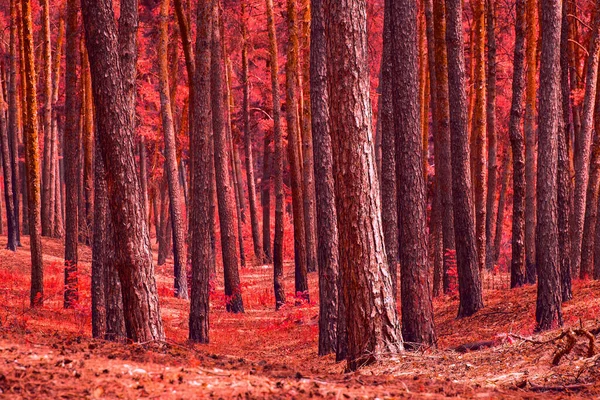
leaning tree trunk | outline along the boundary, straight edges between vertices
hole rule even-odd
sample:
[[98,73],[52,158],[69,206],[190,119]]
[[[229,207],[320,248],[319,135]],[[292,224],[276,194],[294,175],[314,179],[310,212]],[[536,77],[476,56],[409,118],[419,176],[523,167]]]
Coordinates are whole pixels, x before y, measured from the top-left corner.
[[447,29],[446,34],[447,46],[450,117],[451,145],[453,207],[456,244],[456,257],[459,287],[459,317],[465,317],[473,314],[483,307],[482,289],[478,265],[477,250],[473,211],[469,149],[469,139],[467,127],[467,102],[465,84],[465,72],[464,54],[462,44],[462,7],[461,0],[447,0]]
[[526,194],[525,165],[525,140],[521,125],[523,116],[523,97],[525,85],[525,73],[524,69],[526,16],[525,0],[519,0],[516,5],[516,12],[514,62],[512,89],[512,101],[509,128],[509,135],[511,143],[513,163],[513,203],[512,226],[512,250],[511,273],[511,288],[523,286],[526,282],[525,249],[525,198]]
[[419,88],[417,79],[419,67],[417,41],[417,4],[411,0],[404,0],[391,3],[391,23],[393,41],[392,64],[393,77],[392,82],[395,132],[396,140],[396,168],[398,215],[402,216],[399,221],[400,256],[401,276],[402,336],[411,347],[420,346],[435,346],[436,338],[434,330],[432,298],[428,262],[426,227],[427,219],[425,182],[422,168],[423,162],[422,141],[419,110]]
[[558,119],[560,115],[560,42],[561,0],[544,0],[541,7],[541,29],[543,33],[541,47],[539,101],[539,145],[537,205],[536,263],[538,271],[538,281],[536,319],[539,330],[551,329],[563,323],[562,318],[558,250],[557,201],[557,172],[558,156],[557,151]]
[[211,0],[200,0],[198,4],[197,16],[196,61],[194,68],[193,85],[194,89],[190,107],[190,114],[193,110],[194,119],[190,118],[191,193],[190,224],[191,241],[194,245],[191,250],[192,270],[191,304],[189,322],[189,338],[192,342],[203,343],[209,343],[209,288],[210,266],[212,256],[210,230],[207,222],[210,212],[209,190],[211,177],[209,171],[211,160],[205,155],[210,154],[211,118],[211,104],[210,81],[211,57],[212,10]]
[[228,299],[227,310],[234,313],[244,312],[238,267],[239,267],[236,240],[234,218],[234,196],[228,169],[229,163],[229,155],[227,149],[227,138],[224,120],[223,97],[223,64],[221,34],[219,27],[220,0],[213,0],[213,8],[211,70],[212,123],[214,140],[214,159],[220,230],[221,245],[223,262],[225,290],[225,294]]
[[367,54],[366,2],[357,0],[326,0],[323,4],[327,43],[327,68],[331,123],[331,131],[339,239],[339,250],[341,291],[346,312],[348,369],[353,370],[367,363],[376,361],[383,356],[399,352],[403,349],[383,239],[379,190],[374,157]]
[[288,159],[290,167],[290,175],[292,194],[294,237],[295,271],[295,295],[308,300],[309,298],[308,291],[306,237],[304,218],[301,161],[298,115],[297,111],[298,107],[297,99],[298,95],[297,79],[298,65],[298,36],[296,0],[287,0],[287,15],[289,35],[286,69],[286,110],[288,138]]
[[274,289],[276,305],[276,310],[285,304],[285,294],[283,282],[283,246],[284,224],[284,206],[285,200],[283,188],[283,142],[280,111],[281,104],[278,77],[279,73],[276,31],[274,19],[273,0],[266,0],[267,18],[267,24],[269,40],[269,58],[271,81],[274,129],[274,156],[273,163],[274,175],[275,207],[275,222],[273,252],[274,276]]
[[[142,195],[135,162],[133,121],[135,100],[131,93],[133,86],[124,72],[131,69],[131,64],[135,65],[135,57],[131,57],[131,53],[135,54],[135,36],[132,44],[120,52],[116,26],[113,15],[112,2],[108,0],[82,0],[82,11],[91,72],[98,133],[100,148],[106,168],[109,204],[115,237],[119,239],[119,246],[115,246],[115,265],[122,285],[123,307],[126,325],[127,337],[134,342],[163,339],[164,335],[159,306],[147,222],[145,216]],[[130,28],[134,35],[137,30],[137,2],[133,0],[121,5],[120,37]]]
[[338,287],[339,267],[337,216],[335,205],[332,148],[329,120],[330,121],[327,86],[327,62],[325,29],[323,15],[323,0],[311,0],[310,74],[310,96],[313,146],[314,152],[314,168],[316,200],[319,278],[319,355],[324,355],[336,352],[338,337],[338,304],[340,300]]
[[159,79],[159,87],[163,133],[165,146],[165,163],[170,199],[170,208],[174,258],[174,293],[177,298],[188,299],[187,276],[187,252],[185,238],[181,191],[177,164],[176,143],[169,86],[168,54],[169,0],[162,0],[160,14],[160,33],[158,47]]
[[25,67],[24,71],[26,85],[25,96],[25,102],[27,106],[24,123],[24,135],[26,139],[26,146],[28,183],[30,242],[31,264],[31,282],[30,301],[31,307],[43,306],[43,268],[41,234],[40,207],[40,165],[39,158],[37,100],[36,85],[36,75],[34,57],[33,28],[31,10],[31,0],[22,0],[22,16],[23,44]]

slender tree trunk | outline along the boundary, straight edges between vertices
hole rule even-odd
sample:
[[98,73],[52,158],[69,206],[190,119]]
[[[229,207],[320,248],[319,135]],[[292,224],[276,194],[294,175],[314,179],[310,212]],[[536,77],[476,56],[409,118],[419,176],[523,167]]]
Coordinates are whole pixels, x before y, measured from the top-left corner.
[[215,172],[219,217],[225,288],[225,294],[228,299],[227,310],[234,313],[244,312],[241,291],[238,267],[238,258],[235,232],[234,227],[234,195],[228,168],[229,164],[229,155],[227,149],[227,142],[226,127],[224,122],[223,95],[223,64],[221,34],[219,26],[220,10],[220,0],[213,0],[211,72],[211,91],[213,134],[214,138],[214,154]]
[[525,138],[521,127],[523,116],[523,98],[525,87],[525,73],[524,69],[525,59],[526,9],[525,0],[518,0],[516,11],[514,63],[512,89],[512,101],[509,128],[509,134],[511,143],[513,163],[513,203],[512,226],[512,250],[511,273],[511,288],[520,287],[526,283],[525,249],[525,209],[526,187],[525,164]]
[[12,169],[12,176],[13,200],[15,215],[15,227],[17,246],[21,246],[20,239],[20,221],[19,202],[21,182],[18,158],[19,129],[18,120],[18,102],[17,79],[17,30],[17,0],[10,0],[10,31],[9,54],[9,75],[8,98],[9,107],[8,112],[8,134],[10,150],[10,161]]
[[396,164],[398,215],[401,215],[399,226],[401,277],[402,331],[402,336],[411,347],[420,345],[435,346],[436,341],[433,319],[433,310],[428,262],[426,228],[427,216],[426,205],[427,201],[423,171],[420,167],[423,163],[422,141],[419,111],[418,73],[417,20],[418,9],[414,0],[396,1],[392,5],[391,14],[393,41],[392,65],[393,77],[392,81],[397,163]]
[[96,146],[96,150],[94,166],[95,170],[94,189],[94,222],[92,246],[92,271],[91,286],[92,308],[92,336],[95,338],[104,338],[106,334],[107,322],[105,274],[108,267],[106,263],[110,249],[108,237],[107,222],[109,218],[106,191],[105,171],[101,155],[98,150],[98,146]]
[[160,14],[160,34],[158,46],[159,80],[159,86],[162,122],[165,150],[165,164],[169,190],[171,222],[173,239],[174,259],[174,292],[176,297],[184,299],[188,298],[186,265],[187,261],[187,252],[185,238],[181,191],[177,165],[176,144],[169,87],[169,77],[167,53],[168,54],[169,0],[162,0]]
[[487,198],[486,206],[487,210],[486,217],[486,267],[488,271],[493,269],[494,263],[493,243],[494,225],[496,218],[496,189],[498,185],[497,180],[497,143],[496,120],[496,12],[495,0],[487,0],[487,4],[486,25],[488,54],[487,55],[487,77],[486,87],[487,93],[486,126],[488,141],[488,175]]
[[212,161],[205,155],[210,154],[211,118],[211,94],[210,90],[211,50],[211,38],[213,18],[212,0],[199,0],[197,12],[196,63],[193,68],[193,94],[191,94],[190,111],[195,117],[190,119],[191,190],[190,226],[191,240],[194,244],[191,249],[192,271],[191,304],[189,322],[189,339],[194,342],[203,343],[209,343],[209,284],[211,255],[211,242],[210,229],[207,223],[210,213],[210,175],[209,168]]
[[42,232],[42,236],[51,236],[53,228],[52,224],[51,211],[53,211],[53,200],[51,194],[51,181],[50,176],[52,165],[52,147],[51,143],[52,131],[52,51],[50,29],[50,0],[41,0],[42,14],[43,59],[43,99],[44,103],[43,114],[44,150],[42,187],[43,193],[42,214],[41,218]]
[[272,164],[273,160],[272,153],[270,149],[270,144],[272,140],[272,134],[268,131],[264,131],[263,152],[263,170],[261,184],[261,190],[262,222],[262,237],[264,261],[266,263],[272,263],[273,261],[271,241],[271,196]]
[[398,267],[399,233],[396,176],[396,142],[394,124],[393,91],[394,90],[392,82],[393,77],[392,62],[393,45],[392,22],[392,3],[388,0],[385,4],[384,18],[383,47],[381,78],[380,118],[381,122],[381,172],[380,176],[381,190],[382,223],[388,264],[392,280],[392,288],[395,299],[399,293],[397,289]]
[[452,184],[452,169],[449,97],[448,72],[448,59],[446,37],[445,1],[433,1],[434,20],[435,58],[436,90],[436,112],[440,114],[434,119],[439,123],[433,128],[437,137],[436,142],[439,147],[439,169],[436,163],[436,176],[438,180],[442,213],[442,230],[444,255],[443,278],[443,289],[446,294],[450,289],[450,283],[448,272],[450,261],[447,256],[449,252],[455,249],[454,218]]
[[23,31],[23,16],[22,7],[17,5],[18,12],[17,19],[17,27],[19,34],[19,60],[20,66],[19,105],[19,114],[21,130],[21,136],[20,140],[23,146],[19,146],[19,158],[23,158],[24,161],[19,161],[20,174],[22,178],[21,181],[22,223],[22,228],[23,234],[30,235],[29,218],[29,181],[27,159],[27,140],[25,126],[27,118],[26,92],[27,86],[25,70],[25,55]]
[[288,159],[290,167],[290,175],[292,194],[294,237],[295,271],[295,290],[296,296],[309,300],[308,291],[306,235],[304,219],[301,156],[299,149],[300,138],[298,128],[299,124],[297,111],[298,107],[298,89],[297,85],[298,59],[298,36],[296,0],[287,0],[287,19],[289,35],[286,69],[286,109],[288,140]]
[[352,370],[381,358],[383,354],[395,354],[403,349],[385,250],[380,211],[379,188],[375,167],[369,88],[369,74],[367,58],[366,2],[351,0],[344,1],[326,0],[323,4],[327,43],[327,69],[331,122],[331,131],[339,239],[340,249],[339,253],[341,290],[346,317],[347,339],[347,368]]
[[[3,173],[4,195],[7,225],[7,243],[6,248],[13,252],[17,250],[16,224],[12,183],[12,170],[11,159],[7,128],[5,119],[4,96],[1,83],[0,85],[0,152],[1,150],[0,158],[2,162]],[[1,214],[0,219],[2,219]]]
[[80,221],[83,222],[84,232],[82,232],[84,243],[89,244],[92,240],[93,208],[93,158],[94,136],[94,116],[93,105],[92,88],[88,57],[83,45],[82,47],[82,82],[83,90],[82,92],[84,108],[83,113],[82,139],[83,155],[83,184],[82,186],[84,206]]
[[113,14],[112,2],[108,0],[82,0],[82,9],[91,73],[100,148],[106,168],[108,196],[115,238],[119,240],[119,246],[115,246],[115,265],[122,285],[123,307],[127,337],[135,342],[165,339],[161,320],[147,222],[145,216],[140,184],[137,175],[133,141],[134,129],[135,82],[131,80],[131,70],[135,78],[135,65],[137,21],[137,1],[125,0],[121,6],[118,36]]
[[311,5],[310,71],[310,98],[312,122],[311,126],[314,154],[314,170],[316,199],[319,279],[319,346],[318,355],[324,355],[336,352],[338,338],[338,304],[340,300],[338,287],[339,273],[339,265],[337,215],[335,204],[332,149],[329,120],[329,111],[327,85],[327,58],[325,28],[323,14],[323,0],[312,0]]
[[557,172],[558,156],[557,152],[558,120],[560,116],[560,40],[561,0],[544,0],[541,5],[541,29],[543,33],[541,47],[539,101],[539,146],[537,202],[536,264],[538,271],[538,280],[536,318],[538,329],[543,330],[551,329],[563,323],[562,319],[558,251],[557,202]]
[[526,13],[527,19],[526,38],[526,62],[527,66],[525,114],[524,127],[526,156],[525,161],[526,193],[525,216],[525,241],[526,263],[526,278],[528,283],[533,284],[536,280],[536,267],[535,263],[536,255],[535,243],[536,219],[536,180],[537,158],[537,138],[535,125],[537,92],[537,61],[538,52],[537,45],[538,9],[537,0],[527,0]]
[[469,137],[467,129],[467,102],[465,86],[464,59],[462,44],[462,5],[460,0],[447,0],[447,29],[446,33],[447,45],[450,117],[453,203],[454,223],[456,238],[456,256],[460,299],[458,317],[470,316],[483,307],[482,290],[478,265],[477,250],[473,211],[469,149]]
[[26,139],[29,202],[30,249],[31,257],[31,284],[30,301],[31,307],[43,306],[43,268],[41,234],[40,207],[40,169],[38,135],[38,125],[36,83],[37,83],[34,59],[33,29],[30,0],[22,0],[22,14],[23,44],[25,67],[24,72],[26,84],[25,96],[27,108],[24,123],[24,131]]
[[512,156],[511,148],[508,146],[506,147],[502,167],[502,179],[498,203],[498,209],[494,242],[494,265],[497,265],[500,256],[500,252],[503,236],[503,231],[505,208],[507,194],[510,176]]
[[279,75],[276,31],[274,17],[273,0],[266,0],[267,18],[267,24],[269,40],[269,58],[271,81],[274,130],[274,168],[275,214],[275,225],[273,251],[274,277],[274,289],[276,305],[276,310],[285,304],[285,294],[283,280],[283,246],[284,224],[284,207],[285,199],[283,189],[283,142],[281,122],[281,105],[278,76]]

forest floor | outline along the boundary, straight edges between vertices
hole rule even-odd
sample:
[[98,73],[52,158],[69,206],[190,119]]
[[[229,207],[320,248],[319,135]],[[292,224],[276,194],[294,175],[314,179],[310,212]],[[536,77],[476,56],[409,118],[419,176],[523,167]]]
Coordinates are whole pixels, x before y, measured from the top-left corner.
[[[587,342],[580,338],[573,350],[554,367],[551,361],[561,341],[543,342],[557,337],[562,330],[533,335],[536,289],[532,286],[511,291],[506,290],[506,275],[489,276],[484,279],[486,308],[470,318],[456,320],[458,295],[448,296],[434,301],[438,348],[400,354],[354,373],[344,373],[344,363],[336,363],[333,356],[317,357],[318,315],[317,276],[311,273],[310,283],[312,303],[295,307],[290,295],[290,305],[278,312],[273,309],[272,271],[267,265],[241,269],[246,314],[227,314],[219,276],[211,302],[210,345],[193,346],[186,342],[189,303],[172,297],[171,264],[157,268],[157,278],[167,342],[123,345],[91,339],[90,331],[90,250],[84,246],[80,252],[80,306],[72,311],[62,309],[62,243],[44,238],[45,304],[41,309],[29,310],[29,257],[28,238],[24,238],[24,246],[15,254],[0,249],[0,398],[67,398],[145,398],[168,399],[191,398],[456,398],[598,398],[600,394],[599,357],[589,357]],[[590,330],[599,326],[600,282],[575,282],[575,299],[564,306],[565,327],[579,328],[581,324]],[[482,341],[485,348],[464,353],[456,351],[458,346]],[[293,285],[293,268],[286,266],[287,290]]]

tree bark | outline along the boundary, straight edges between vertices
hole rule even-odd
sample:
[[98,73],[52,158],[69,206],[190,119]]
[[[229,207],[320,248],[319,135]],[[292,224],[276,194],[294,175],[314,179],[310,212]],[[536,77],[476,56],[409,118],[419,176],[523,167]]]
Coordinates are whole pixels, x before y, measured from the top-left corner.
[[410,0],[393,2],[391,12],[393,41],[392,64],[393,77],[392,82],[395,132],[396,140],[396,168],[398,215],[402,216],[399,221],[399,239],[402,244],[400,248],[402,323],[402,336],[412,348],[420,345],[435,346],[436,339],[434,329],[430,279],[429,275],[426,230],[427,215],[426,206],[427,201],[424,181],[422,141],[420,121],[418,76],[417,17],[418,11],[416,3]]
[[452,182],[454,225],[456,240],[456,256],[460,298],[458,317],[470,316],[483,307],[482,289],[478,265],[477,250],[473,211],[469,149],[469,137],[467,129],[467,102],[465,86],[465,67],[462,43],[462,5],[460,0],[447,0],[447,29],[446,33],[448,66],[448,78],[450,114]]
[[347,368],[352,370],[381,358],[383,354],[395,354],[403,349],[385,250],[380,211],[379,190],[374,155],[367,55],[366,2],[354,0],[325,0],[323,5],[327,42],[327,68],[331,123],[331,131],[338,227],[339,231],[341,288],[346,317],[347,339]]
[[314,168],[317,220],[317,250],[319,270],[319,346],[318,355],[324,355],[336,352],[338,337],[338,304],[340,300],[338,287],[339,273],[339,263],[337,217],[335,202],[332,147],[329,122],[330,118],[328,101],[327,82],[327,59],[325,30],[322,0],[312,0],[311,5],[310,71],[310,84],[311,124],[314,155]]
[[176,143],[172,111],[172,106],[169,91],[169,72],[167,55],[168,51],[169,19],[169,0],[163,0],[161,3],[159,28],[160,32],[158,47],[159,81],[159,87],[163,133],[164,137],[166,176],[167,174],[170,202],[170,208],[174,258],[174,292],[176,298],[188,299],[187,276],[187,253],[185,238],[181,191],[177,164]]
[[58,118],[57,107],[59,94],[60,72],[62,57],[62,50],[65,33],[65,25],[64,16],[61,15],[59,23],[59,30],[54,59],[53,77],[52,86],[52,124],[51,149],[51,169],[49,179],[52,181],[50,194],[51,198],[51,202],[54,208],[51,212],[51,218],[53,218],[52,228],[53,227],[52,237],[57,238],[62,238],[64,233],[62,211],[62,194],[60,182],[58,144],[59,144],[58,135]]
[[511,272],[511,288],[523,286],[526,282],[525,247],[525,211],[526,189],[525,162],[525,140],[523,131],[521,127],[523,116],[523,98],[525,87],[525,73],[524,69],[525,57],[526,13],[525,0],[518,0],[516,11],[514,62],[512,89],[512,99],[509,129],[509,135],[511,143],[513,163],[513,202],[512,225],[512,249]]
[[494,266],[498,263],[503,236],[503,229],[506,200],[509,182],[512,158],[512,154],[510,146],[506,146],[502,167],[502,181],[500,189],[496,227],[494,241]]
[[18,158],[19,129],[18,122],[18,102],[17,79],[17,24],[17,0],[10,0],[10,24],[9,59],[9,75],[8,98],[9,107],[8,110],[8,134],[10,150],[10,161],[12,169],[12,175],[13,201],[15,213],[15,226],[17,246],[21,247],[20,238],[20,221],[19,202],[21,182]]
[[42,197],[42,214],[41,218],[42,232],[42,236],[51,236],[53,230],[51,214],[53,211],[53,199],[51,195],[51,182],[50,176],[52,165],[52,147],[51,143],[52,131],[52,51],[50,31],[50,4],[49,0],[41,0],[42,17],[43,57],[43,98],[44,104],[43,113],[44,151],[42,185],[43,194]]
[[269,40],[269,58],[271,81],[274,130],[274,166],[275,215],[275,223],[273,253],[274,275],[274,289],[276,305],[276,310],[285,304],[285,294],[283,280],[283,246],[284,224],[284,207],[285,199],[283,189],[283,142],[281,122],[281,104],[279,88],[279,70],[276,31],[274,19],[273,0],[266,0],[267,18],[267,25]]
[[0,84],[0,147],[3,172],[4,193],[7,227],[7,243],[6,248],[13,252],[17,250],[16,224],[13,192],[12,183],[12,170],[9,140],[5,118],[4,99],[3,91]]
[[42,306],[44,301],[43,293],[43,268],[41,234],[40,207],[40,169],[38,135],[38,124],[36,82],[36,75],[34,57],[33,28],[31,10],[31,0],[22,0],[22,10],[23,50],[25,67],[24,71],[26,85],[25,98],[27,109],[23,127],[26,144],[28,183],[30,242],[31,264],[31,282],[30,301],[31,307]]
[[538,271],[538,283],[536,316],[537,328],[541,330],[551,329],[563,323],[562,319],[558,251],[557,203],[558,121],[560,114],[560,44],[561,0],[547,0],[542,2],[541,11],[541,29],[543,33],[541,47],[539,101],[539,147],[537,199],[536,263]]
[[108,236],[107,222],[110,217],[107,202],[105,170],[101,155],[99,151],[99,146],[96,146],[96,150],[94,166],[95,170],[94,189],[94,222],[92,246],[92,269],[91,286],[92,308],[92,336],[95,338],[105,338],[107,330],[107,304],[105,278],[106,270],[111,267],[107,265],[107,257],[111,247],[106,244],[110,243]]
[[[134,85],[128,72],[135,71],[135,34],[137,30],[137,1],[123,1],[119,25],[121,42],[119,44],[111,0],[82,0],[82,9],[91,73],[100,147],[106,170],[109,203],[115,236],[119,241],[120,246],[115,246],[115,265],[122,285],[123,305],[127,337],[135,342],[165,339],[161,318],[149,240],[149,233],[144,211],[140,183],[137,175],[134,150],[134,126],[133,121],[135,100]],[[128,35],[133,39],[128,43],[124,38]]]

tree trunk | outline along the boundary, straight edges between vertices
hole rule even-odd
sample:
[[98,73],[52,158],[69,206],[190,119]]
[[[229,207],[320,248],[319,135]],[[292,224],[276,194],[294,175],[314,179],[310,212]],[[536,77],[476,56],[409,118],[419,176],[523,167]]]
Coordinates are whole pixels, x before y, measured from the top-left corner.
[[380,212],[379,187],[375,167],[369,87],[369,73],[367,56],[366,2],[350,0],[343,1],[326,0],[323,7],[327,42],[327,67],[331,122],[331,132],[339,238],[340,278],[347,328],[347,367],[351,370],[380,359],[383,355],[395,354],[403,349],[385,250]]
[[318,355],[324,355],[336,352],[338,337],[338,304],[340,300],[338,286],[339,266],[337,216],[335,201],[331,136],[330,135],[328,95],[327,88],[327,60],[325,28],[323,14],[323,0],[311,0],[310,73],[310,84],[311,124],[314,155],[314,170],[316,199],[319,278],[319,346]]
[[388,0],[385,4],[384,18],[383,47],[381,78],[380,116],[381,124],[381,172],[380,176],[381,190],[382,223],[388,264],[391,276],[393,294],[396,300],[398,293],[397,287],[398,269],[398,252],[399,248],[398,237],[399,233],[397,199],[396,170],[396,142],[394,124],[393,93],[393,82],[392,60],[393,46],[391,4]]
[[511,288],[520,287],[526,283],[525,249],[525,205],[526,187],[525,164],[525,141],[523,131],[521,127],[523,116],[523,97],[525,86],[525,73],[524,69],[525,51],[526,17],[526,11],[525,0],[518,0],[516,12],[514,62],[512,89],[512,101],[510,117],[509,134],[512,149],[513,167],[513,203],[512,226],[512,249],[511,272]]
[[486,127],[488,140],[488,180],[486,209],[487,207],[486,220],[486,267],[488,271],[492,270],[494,266],[493,239],[494,230],[495,230],[494,224],[496,220],[496,201],[497,175],[497,143],[496,120],[496,12],[495,0],[487,0],[487,6],[486,23],[488,48],[487,63],[487,81],[486,85],[487,91]]
[[267,18],[267,24],[269,39],[269,58],[271,81],[274,130],[274,180],[275,202],[275,223],[273,253],[274,275],[274,289],[276,305],[277,310],[285,304],[285,294],[283,280],[283,246],[284,224],[284,207],[285,199],[283,189],[283,142],[281,122],[281,106],[278,77],[279,73],[276,31],[274,19],[273,0],[266,0]]
[[272,134],[268,131],[264,131],[263,152],[263,170],[261,184],[261,190],[262,222],[262,236],[264,262],[268,264],[273,262],[271,239],[271,194],[272,164],[273,158],[270,148],[270,144],[272,140]]
[[177,165],[176,142],[173,121],[171,101],[169,91],[169,75],[167,54],[168,52],[169,0],[162,0],[160,14],[160,34],[158,46],[159,80],[159,86],[162,123],[164,139],[166,172],[168,183],[170,202],[171,223],[173,239],[174,265],[174,292],[176,298],[188,299],[186,264],[187,266],[187,253],[185,238],[181,191]]
[[392,65],[393,77],[392,82],[395,132],[396,140],[396,168],[398,215],[401,215],[399,226],[401,277],[402,336],[411,347],[420,345],[435,346],[436,340],[434,329],[430,279],[429,275],[426,230],[427,216],[426,205],[427,201],[424,178],[422,167],[423,163],[422,140],[420,122],[418,74],[417,19],[418,9],[414,0],[396,1],[392,6],[391,15],[393,40]]
[[298,36],[296,0],[287,0],[287,19],[289,35],[286,69],[286,110],[288,138],[288,159],[290,167],[290,175],[292,194],[294,237],[295,275],[295,295],[308,301],[307,255],[304,216],[301,157],[299,146],[300,141],[298,127],[298,89],[297,85],[298,59]]
[[526,263],[526,278],[528,283],[534,284],[536,280],[536,267],[535,263],[536,255],[535,243],[536,227],[536,192],[537,140],[535,126],[537,91],[537,64],[538,56],[537,45],[538,9],[537,0],[527,0],[526,56],[527,69],[526,86],[526,101],[524,126],[526,157],[525,162],[526,197],[525,212],[525,241]]
[[31,263],[31,284],[30,301],[31,307],[43,306],[43,268],[41,234],[40,207],[40,166],[39,158],[37,100],[36,85],[36,75],[34,57],[33,28],[31,10],[31,0],[22,0],[22,16],[23,44],[25,67],[24,71],[26,84],[25,98],[27,107],[24,123],[24,130],[26,141],[28,184],[30,241]]
[[248,34],[246,8],[246,0],[241,1],[241,13],[242,55],[242,71],[243,101],[242,112],[243,116],[244,138],[244,143],[246,174],[250,213],[250,217],[254,254],[255,258],[259,264],[263,262],[262,246],[257,209],[256,186],[254,172],[254,164],[252,146],[252,136],[250,130],[249,104],[250,100],[249,96],[248,55]]
[[235,232],[234,227],[234,196],[228,169],[229,163],[229,155],[227,149],[227,138],[224,120],[223,97],[223,64],[221,34],[219,27],[220,9],[220,0],[213,0],[212,44],[211,65],[211,88],[212,118],[214,142],[214,162],[219,216],[221,244],[224,272],[225,294],[228,299],[227,310],[234,313],[244,312],[241,291],[238,267],[238,258]]
[[536,319],[538,329],[545,330],[554,328],[562,322],[558,251],[557,202],[557,172],[558,156],[557,151],[558,119],[560,115],[560,40],[561,0],[547,0],[542,2],[541,11],[541,29],[543,33],[541,47],[539,101],[539,147],[537,199],[536,263],[538,274],[538,281]]
[[192,342],[209,343],[209,284],[211,255],[211,245],[210,228],[206,222],[210,214],[210,164],[212,160],[205,156],[210,153],[211,119],[211,93],[210,89],[211,51],[211,38],[213,19],[212,0],[200,0],[198,4],[197,14],[196,63],[194,67],[193,85],[194,89],[190,106],[190,114],[193,110],[194,119],[190,118],[191,193],[190,224],[191,241],[195,244],[191,248],[192,274],[191,303],[189,325],[189,338]]
[[50,30],[50,4],[49,0],[41,0],[42,14],[43,59],[43,99],[44,103],[43,114],[44,150],[42,187],[43,192],[42,215],[41,219],[42,231],[42,236],[51,236],[53,230],[51,214],[53,210],[53,199],[51,195],[51,181],[50,176],[52,165],[52,147],[51,143],[52,131],[52,52]]
[[458,317],[470,316],[483,307],[482,290],[478,265],[477,250],[473,211],[469,149],[469,137],[467,129],[467,102],[465,86],[465,68],[462,44],[462,5],[460,0],[447,0],[447,29],[446,33],[448,66],[448,78],[450,114],[452,178],[454,225],[456,240],[456,257],[460,299]]
[[92,336],[95,338],[105,338],[107,330],[107,304],[105,279],[106,269],[110,268],[107,264],[108,251],[110,251],[107,224],[109,217],[109,213],[106,194],[106,190],[105,171],[101,155],[97,145],[96,150],[94,166],[95,170],[94,189],[94,222],[92,246],[92,271],[91,275],[92,319]]
[[17,70],[17,21],[17,0],[10,0],[10,31],[9,54],[9,74],[8,97],[9,108],[8,109],[8,135],[10,150],[10,162],[12,169],[12,176],[13,200],[15,216],[15,227],[17,246],[21,246],[20,239],[20,221],[19,202],[21,182],[19,174],[18,149],[19,137],[18,114]]
[[100,148],[106,168],[108,195],[115,237],[119,239],[119,245],[115,247],[115,265],[122,285],[123,305],[127,337],[135,342],[164,339],[164,334],[160,313],[147,222],[145,216],[140,184],[137,175],[133,139],[134,134],[135,96],[135,84],[128,73],[135,70],[135,35],[137,31],[137,1],[127,1],[122,4],[119,25],[119,43],[113,14],[112,3],[108,0],[82,0],[82,9],[97,117]]
[[[2,88],[0,86],[0,152],[1,150],[0,158],[2,162],[3,174],[4,192],[7,226],[7,249],[14,252],[17,248],[16,224],[13,192],[12,183],[12,170],[9,140],[7,130],[4,105],[4,97]],[[2,218],[0,214],[0,219]]]
[[509,182],[511,168],[512,154],[510,146],[506,146],[502,167],[502,179],[498,203],[498,209],[494,242],[494,247],[493,251],[494,257],[494,265],[497,265],[500,256],[500,252],[503,235],[503,229],[505,209],[506,200]]
[[433,119],[438,123],[433,127],[436,137],[436,143],[439,147],[439,169],[436,163],[436,175],[439,185],[442,219],[442,229],[444,256],[443,279],[443,289],[446,294],[450,289],[450,282],[448,275],[450,264],[448,257],[449,252],[455,249],[454,217],[453,204],[452,181],[451,142],[449,106],[448,65],[446,38],[445,1],[433,1],[434,20],[435,58],[436,90],[436,113],[440,114]]
[[83,179],[81,188],[83,193],[83,204],[80,222],[84,229],[81,233],[84,243],[90,244],[92,239],[93,209],[93,163],[94,121],[93,101],[88,56],[82,43],[82,75],[83,119],[82,133],[83,161]]

